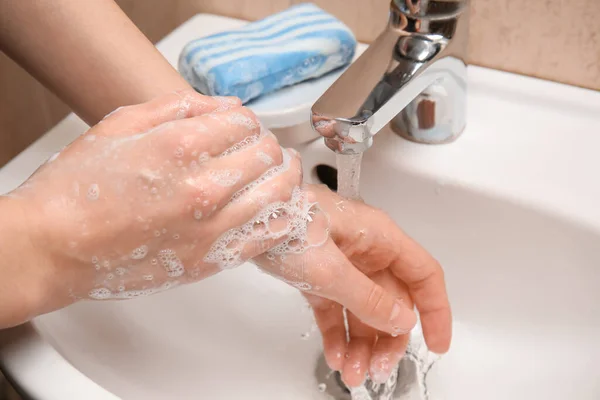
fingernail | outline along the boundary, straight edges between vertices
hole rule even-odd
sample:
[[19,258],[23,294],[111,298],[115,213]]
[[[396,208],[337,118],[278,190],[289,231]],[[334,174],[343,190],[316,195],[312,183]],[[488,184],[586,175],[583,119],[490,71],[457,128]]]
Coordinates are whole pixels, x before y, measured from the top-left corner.
[[[416,316],[412,318],[408,313],[414,314],[414,312],[408,308],[405,304],[401,299],[394,300],[394,302],[390,316],[390,324],[392,327],[392,335],[399,335],[407,333],[413,328],[416,323]],[[409,320],[414,319],[415,321],[411,323],[406,321],[411,321]]]

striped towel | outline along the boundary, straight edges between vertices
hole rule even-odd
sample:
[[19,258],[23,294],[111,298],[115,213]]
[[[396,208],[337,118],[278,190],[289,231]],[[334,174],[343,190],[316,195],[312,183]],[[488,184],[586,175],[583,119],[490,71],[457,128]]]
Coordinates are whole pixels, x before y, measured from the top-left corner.
[[313,4],[307,3],[294,6],[282,12],[246,25],[240,29],[216,34],[194,40],[184,47],[180,55],[178,68],[183,77],[198,91],[206,95],[237,96],[245,103],[263,94],[319,76],[350,63],[354,55],[356,40],[350,29],[340,21]]

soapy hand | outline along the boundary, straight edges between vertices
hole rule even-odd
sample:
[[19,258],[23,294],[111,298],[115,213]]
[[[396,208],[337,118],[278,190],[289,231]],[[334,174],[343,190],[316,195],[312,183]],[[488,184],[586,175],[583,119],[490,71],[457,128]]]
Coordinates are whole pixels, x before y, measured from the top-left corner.
[[278,243],[279,235],[258,235],[255,239],[227,249],[212,248],[223,233],[254,220],[265,206],[290,201],[302,178],[300,160],[295,152],[282,149],[273,135],[262,128],[251,111],[240,106],[239,98],[211,98],[187,91],[172,94],[146,103],[117,110],[43,165],[28,181],[10,195],[37,228],[30,241],[43,250],[50,270],[47,274],[52,293],[46,293],[46,310],[56,309],[78,299],[124,299],[153,293],[184,283],[198,280],[249,259]]
[[[385,297],[392,296],[402,299],[406,308],[412,308],[414,302],[419,311],[425,339],[430,350],[437,353],[445,353],[449,348],[451,336],[451,313],[444,282],[443,271],[436,260],[417,243],[401,231],[387,215],[360,202],[343,199],[322,186],[314,186],[310,189],[315,195],[322,210],[328,213],[331,221],[331,238],[352,264],[373,281],[373,292],[366,303],[357,309],[370,310],[369,314],[377,314],[376,310],[385,306]],[[313,308],[317,323],[322,333],[326,359],[331,368],[342,372],[343,379],[350,386],[358,386],[364,381],[367,372],[376,383],[385,382],[394,366],[399,362],[405,352],[409,337],[405,332],[397,331],[397,335],[390,335],[388,331],[368,322],[361,315],[348,311],[348,319],[350,340],[347,344],[341,303],[310,295],[306,296]],[[355,290],[353,285],[345,281],[349,291]]]

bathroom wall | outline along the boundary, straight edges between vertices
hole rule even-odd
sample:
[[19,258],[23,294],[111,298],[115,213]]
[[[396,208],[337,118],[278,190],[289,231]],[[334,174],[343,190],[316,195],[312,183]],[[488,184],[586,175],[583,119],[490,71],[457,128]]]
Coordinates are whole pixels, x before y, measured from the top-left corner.
[[[600,90],[600,0],[472,0],[470,55],[471,63]],[[0,53],[0,165],[2,165],[57,122],[68,112],[66,106],[6,57]],[[182,22],[198,12],[209,12],[247,19],[257,19],[290,6],[301,0],[116,0],[119,4],[149,38],[155,42]],[[375,38],[386,20],[389,0],[313,0],[320,6],[338,16],[354,30],[360,40],[367,42]]]

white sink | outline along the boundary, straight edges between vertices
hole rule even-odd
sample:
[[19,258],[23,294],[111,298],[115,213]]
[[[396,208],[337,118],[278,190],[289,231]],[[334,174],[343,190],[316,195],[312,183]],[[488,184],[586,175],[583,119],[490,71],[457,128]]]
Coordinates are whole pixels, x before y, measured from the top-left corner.
[[[375,138],[375,145],[365,155],[361,186],[366,202],[384,209],[407,231],[427,247],[444,265],[455,317],[455,336],[451,352],[435,365],[427,380],[432,399],[459,400],[565,400],[596,400],[600,398],[600,182],[600,93],[476,67],[469,67],[469,112],[466,132],[455,144],[432,146],[409,143],[386,129]],[[0,332],[0,365],[23,390],[39,400],[91,399],[232,399],[289,400],[328,399],[319,389],[314,367],[320,354],[320,339],[313,327],[311,314],[297,291],[247,266],[225,272],[198,284],[130,302],[84,303],[38,318],[26,326]],[[8,191],[25,179],[42,161],[86,129],[73,114],[0,171],[0,193]],[[307,180],[315,180],[314,167],[321,164],[333,165],[334,156],[320,140],[301,147]],[[158,46],[172,60],[187,38],[179,36]],[[308,341],[300,338],[309,331]]]

